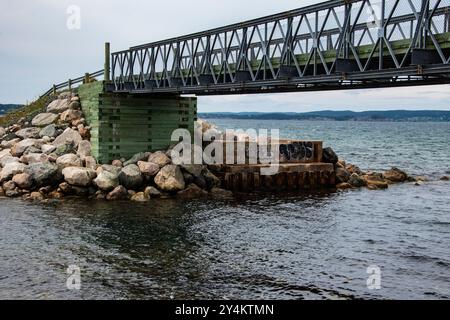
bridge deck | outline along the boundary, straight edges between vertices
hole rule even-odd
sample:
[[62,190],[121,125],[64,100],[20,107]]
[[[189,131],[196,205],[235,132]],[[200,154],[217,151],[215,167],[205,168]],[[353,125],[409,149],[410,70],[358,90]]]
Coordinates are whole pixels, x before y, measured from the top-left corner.
[[427,0],[404,1],[396,0],[379,0],[380,11],[375,14],[373,20],[364,13],[376,10],[368,0],[355,0],[343,1],[333,0],[316,5],[216,29],[135,47],[111,54],[112,83],[106,87],[114,92],[190,94],[203,95],[342,89],[388,86],[450,83],[450,0],[435,1]]

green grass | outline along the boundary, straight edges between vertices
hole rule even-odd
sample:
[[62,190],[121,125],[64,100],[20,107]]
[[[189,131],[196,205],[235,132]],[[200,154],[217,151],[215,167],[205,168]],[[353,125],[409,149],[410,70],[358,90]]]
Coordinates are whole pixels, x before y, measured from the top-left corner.
[[54,100],[54,96],[49,96],[40,98],[33,102],[20,108],[14,110],[9,112],[2,117],[0,117],[0,126],[5,127],[10,126],[18,122],[20,119],[25,118],[29,121],[32,121],[33,117],[40,113],[45,112],[46,107],[50,102]]

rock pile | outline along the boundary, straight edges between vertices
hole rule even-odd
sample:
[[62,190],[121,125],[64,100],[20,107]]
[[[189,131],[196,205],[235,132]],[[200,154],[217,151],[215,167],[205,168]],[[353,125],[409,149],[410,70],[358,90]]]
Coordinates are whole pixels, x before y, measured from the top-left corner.
[[220,189],[220,180],[211,173],[207,167],[202,165],[178,166],[173,164],[168,152],[142,153],[136,154],[130,160],[122,159],[114,160],[111,165],[99,165],[91,155],[90,128],[83,117],[79,96],[69,93],[64,93],[48,105],[46,110],[28,121],[24,120],[19,123],[6,128],[0,128],[0,196],[17,197],[34,200],[59,199],[69,196],[86,196],[97,199],[147,201],[151,198],[178,196],[183,199],[197,198],[207,196],[230,197],[233,193]]
[[422,183],[426,180],[422,177],[413,177],[398,168],[393,168],[383,172],[377,172],[371,171],[365,172],[355,165],[346,162],[345,160],[339,159],[335,152],[330,148],[325,148],[323,151],[323,156],[324,162],[334,164],[335,168],[337,188],[342,190],[366,187],[371,190],[379,190],[386,189],[392,184],[408,182]]

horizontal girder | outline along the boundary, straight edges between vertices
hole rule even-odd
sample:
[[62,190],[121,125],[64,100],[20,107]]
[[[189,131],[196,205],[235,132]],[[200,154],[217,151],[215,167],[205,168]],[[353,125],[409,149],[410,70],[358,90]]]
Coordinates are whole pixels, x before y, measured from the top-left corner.
[[126,92],[185,93],[203,95],[342,89],[448,83],[450,72],[450,0],[333,0],[299,9],[193,34],[138,46],[111,54],[112,83],[107,86],[109,91]]

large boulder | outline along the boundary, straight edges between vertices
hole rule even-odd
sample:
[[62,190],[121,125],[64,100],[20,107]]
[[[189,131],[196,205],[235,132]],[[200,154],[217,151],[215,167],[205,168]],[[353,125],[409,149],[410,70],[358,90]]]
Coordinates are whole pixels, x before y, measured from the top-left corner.
[[57,132],[55,124],[50,124],[39,131],[39,136],[42,137],[46,137],[44,136],[51,137],[55,137],[57,134]]
[[18,131],[14,134],[22,139],[35,138],[35,139],[39,138],[39,136],[40,128],[35,127],[31,127],[29,128],[25,128]]
[[383,173],[383,178],[393,183],[399,183],[407,181],[409,177],[408,176],[405,172],[397,168],[392,168],[392,169],[387,171]]
[[80,119],[83,115],[82,111],[76,110],[72,110],[71,109],[64,111],[60,116],[60,120],[63,122],[68,122],[70,123],[75,120]]
[[345,183],[349,181],[351,175],[346,169],[339,167],[335,169],[336,177],[336,182],[339,183]]
[[60,178],[58,174],[58,169],[57,165],[56,165],[49,162],[45,163],[39,163],[31,164],[27,167],[24,172],[30,175],[37,186],[40,187],[45,186],[56,183]]
[[35,126],[40,127],[44,127],[49,125],[53,123],[57,120],[58,116],[57,114],[49,113],[41,113],[34,117],[32,121],[32,125]]
[[72,167],[68,167],[63,169],[62,173],[66,182],[73,186],[86,187],[90,185],[92,181],[96,176],[96,172],[93,170],[88,168]]
[[12,181],[21,189],[31,189],[33,185],[33,181],[32,176],[26,173],[21,173],[19,174],[14,175]]
[[97,178],[93,181],[96,186],[100,189],[106,191],[110,191],[114,189],[119,186],[119,179],[118,174],[106,171],[103,171],[98,174]]
[[61,113],[69,109],[70,99],[64,99],[59,99],[55,100],[48,105],[47,108],[47,112],[54,113],[56,114]]
[[62,170],[65,168],[70,167],[80,167],[82,166],[82,162],[80,158],[77,155],[73,154],[67,154],[57,158],[56,163],[57,164],[59,169]]
[[333,149],[328,147],[329,148],[324,148],[322,152],[322,161],[325,163],[330,163],[334,164],[338,163],[339,159],[337,155],[334,151]]
[[12,179],[13,176],[20,173],[23,173],[26,168],[26,165],[18,162],[13,162],[6,164],[0,172],[0,182],[6,181]]
[[210,194],[213,198],[220,199],[232,199],[233,197],[233,192],[231,191],[220,188],[215,188],[217,187],[210,189]]
[[76,153],[76,147],[75,147],[73,142],[67,142],[69,143],[65,143],[58,146],[57,145],[56,149],[52,152],[58,156],[61,156],[65,154],[72,153]]
[[75,146],[73,147],[78,147],[79,144],[82,140],[82,138],[78,132],[70,128],[67,128],[64,132],[55,139],[52,144],[57,147],[70,143],[71,143]]
[[206,168],[202,171],[202,176],[203,176],[206,182],[206,188],[209,190],[215,187],[220,187],[221,185],[221,180],[217,177],[210,171]]
[[121,185],[128,189],[136,190],[142,187],[144,181],[138,166],[134,164],[130,164],[122,169],[119,175],[119,180]]
[[150,162],[139,161],[137,164],[142,174],[146,177],[154,177],[159,172],[160,168],[157,164]]
[[156,164],[159,165],[160,168],[162,168],[171,163],[171,162],[170,158],[163,152],[159,151],[150,155],[148,159],[148,162],[151,162]]
[[111,201],[118,200],[126,200],[128,197],[128,193],[126,189],[122,186],[119,186],[117,187],[107,195],[106,199]]
[[86,140],[81,140],[78,146],[77,155],[81,157],[82,158],[89,156],[91,156],[91,151],[92,147],[90,142]]
[[95,170],[97,169],[97,162],[95,158],[91,156],[87,156],[83,158],[84,165],[87,169],[88,168]]
[[145,202],[149,201],[150,198],[143,192],[138,192],[140,193],[137,193],[131,197],[131,201],[138,202]]
[[142,161],[148,158],[149,157],[149,153],[145,152],[146,153],[142,152],[134,155],[127,161],[123,163],[124,168],[125,167],[131,164],[136,164],[140,161]]
[[348,183],[354,187],[358,188],[366,186],[367,184],[366,180],[365,180],[361,177],[355,173],[353,173],[350,177],[348,181]]
[[147,197],[150,198],[157,198],[161,197],[162,194],[161,193],[159,190],[152,186],[150,186],[146,188],[144,192]]
[[26,150],[28,148],[32,146],[36,146],[37,142],[37,140],[33,139],[25,139],[15,144],[11,149],[11,153],[13,156],[20,157]]
[[202,165],[192,164],[188,165],[184,164],[185,165],[181,165],[182,169],[192,175],[192,176],[197,178],[201,176],[203,171],[206,167],[207,166]]
[[114,174],[118,176],[120,174],[121,170],[121,169],[122,168],[111,165],[102,165],[101,168],[103,171],[107,171]]
[[155,178],[154,180],[156,184],[161,190],[171,192],[176,192],[185,189],[185,183],[183,175],[179,166],[173,165],[167,165],[162,168]]
[[187,188],[178,192],[177,195],[179,198],[186,199],[191,199],[204,197],[208,195],[208,192],[205,191],[200,188],[196,185],[194,184],[190,184]]

